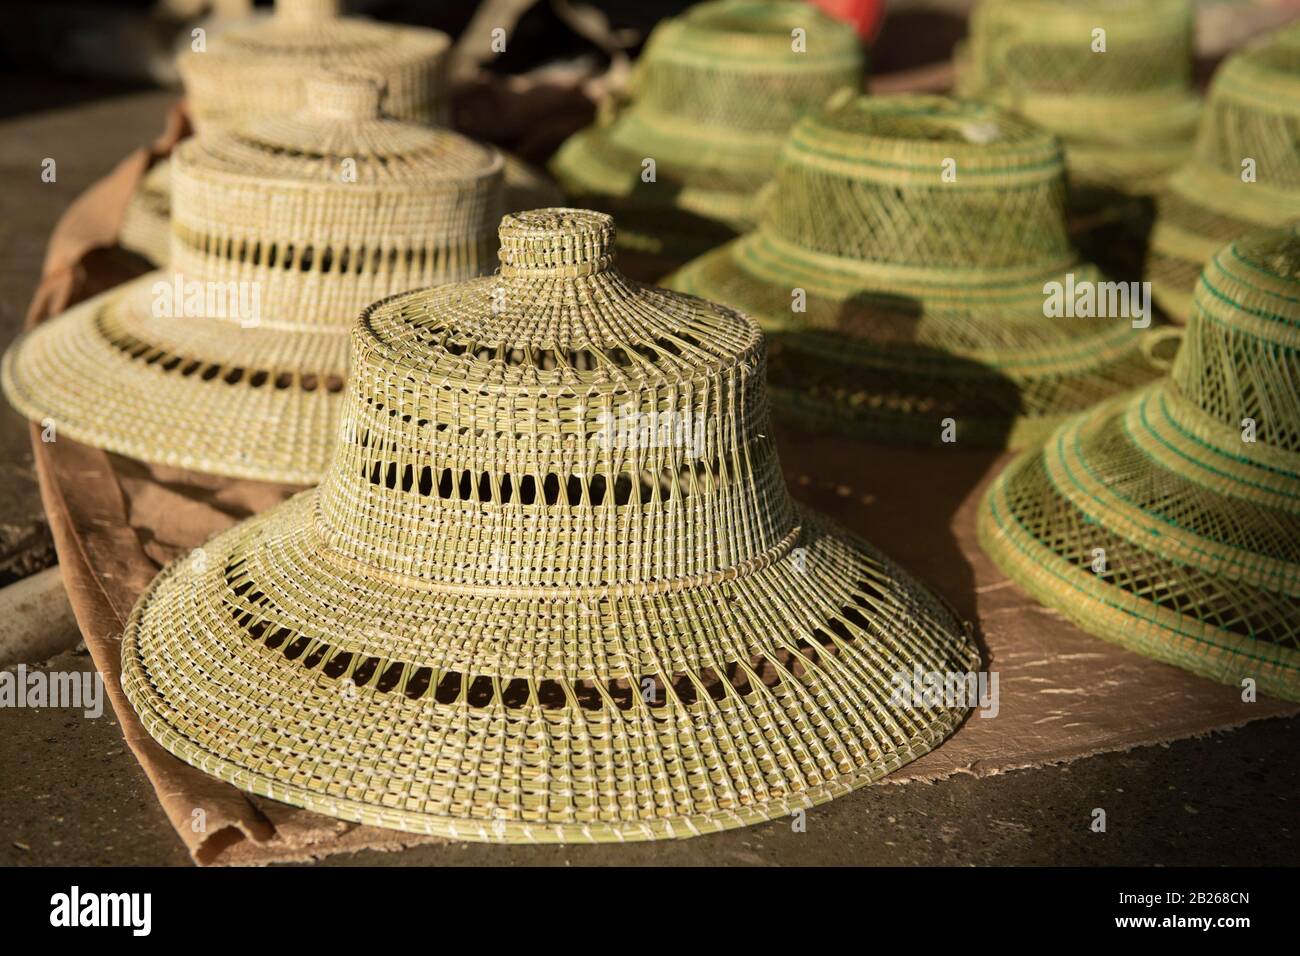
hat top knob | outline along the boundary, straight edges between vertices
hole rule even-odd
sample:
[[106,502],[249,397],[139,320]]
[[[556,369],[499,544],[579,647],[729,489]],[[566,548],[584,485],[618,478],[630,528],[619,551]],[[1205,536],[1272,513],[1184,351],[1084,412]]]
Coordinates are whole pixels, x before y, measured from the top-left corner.
[[613,218],[606,214],[587,210],[567,208],[550,208],[513,213],[504,217],[499,228],[501,272],[503,276],[557,276],[574,278],[604,271],[613,264],[615,228]]
[[335,119],[359,121],[378,119],[381,115],[381,106],[386,84],[381,75],[369,71],[352,69],[332,69],[318,73],[307,80],[305,89],[307,108],[318,115]]
[[318,21],[332,19],[341,16],[342,8],[341,0],[275,0],[275,16],[282,20],[299,24],[311,24]]

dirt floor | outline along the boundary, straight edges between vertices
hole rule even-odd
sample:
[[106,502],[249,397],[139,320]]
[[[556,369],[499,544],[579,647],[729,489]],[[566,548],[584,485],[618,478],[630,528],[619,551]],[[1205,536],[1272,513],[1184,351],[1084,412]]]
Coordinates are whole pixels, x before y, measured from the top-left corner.
[[[1219,735],[980,779],[963,776],[932,784],[878,785],[808,812],[805,832],[794,832],[789,820],[679,843],[610,847],[509,848],[460,844],[429,846],[397,854],[370,852],[328,859],[327,864],[670,864],[674,865],[919,864],[1293,864],[1300,860],[1300,765],[1296,744],[1300,719],[1262,721]],[[186,864],[189,858],[168,824],[110,713],[92,721],[71,710],[0,709],[0,864]],[[133,148],[157,134],[169,93],[114,90],[83,83],[18,78],[0,85],[0,172],[10,187],[0,192],[0,344],[16,334],[38,275],[46,236],[68,202]],[[48,559],[25,424],[6,406],[0,409],[0,556],[29,570]],[[49,670],[89,670],[88,656],[69,652],[42,666]],[[46,156],[58,162],[58,182],[41,184],[39,166]],[[1107,810],[1107,832],[1092,832],[1093,809]]]

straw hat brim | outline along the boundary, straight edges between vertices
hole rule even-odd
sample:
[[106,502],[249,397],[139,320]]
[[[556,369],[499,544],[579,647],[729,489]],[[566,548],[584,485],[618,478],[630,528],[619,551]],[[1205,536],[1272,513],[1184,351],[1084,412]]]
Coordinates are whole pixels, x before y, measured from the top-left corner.
[[1170,173],[1187,161],[1192,149],[1192,143],[1190,139],[1181,142],[1140,144],[1118,147],[1111,143],[1072,141],[1065,143],[1067,165],[1073,185],[1103,185],[1125,194],[1142,195],[1156,191],[1167,183]]
[[148,300],[154,283],[172,281],[161,272],[153,272],[78,305],[21,336],[5,354],[0,379],[10,403],[33,422],[53,421],[56,434],[144,461],[234,477],[302,484],[318,482],[330,460],[348,360],[348,329],[303,331],[240,327],[231,321],[152,317]]
[[[137,603],[122,639],[123,689],[151,735],[182,760],[247,791],[347,820],[464,840],[503,842],[606,842],[687,837],[780,817],[867,784],[938,745],[965,717],[964,707],[892,701],[894,675],[965,673],[979,668],[979,655],[949,611],[874,550],[806,513],[784,556],[725,579],[637,591],[454,589],[349,564],[323,539],[314,489],[225,532],[163,573]],[[570,635],[588,627],[604,633],[581,658]],[[655,705],[644,701],[644,674],[659,680]]]
[[[1298,482],[1283,470],[1230,453],[1230,428],[1213,440],[1189,426],[1176,394],[1163,382],[1127,398],[1113,400],[1064,424],[1040,450],[1021,456],[995,481],[980,505],[979,534],[983,548],[1010,577],[1039,601],[1060,611],[1086,631],[1138,652],[1227,684],[1254,677],[1261,692],[1300,701],[1300,650],[1295,645],[1295,622],[1300,614],[1300,563],[1296,558]],[[1092,569],[1099,552],[1106,563],[1100,573]]]
[[[934,269],[882,278],[879,266],[802,252],[772,239],[761,228],[697,259],[663,281],[670,288],[728,304],[755,317],[774,341],[769,376],[778,409],[810,427],[848,431],[879,440],[932,444],[941,441],[941,420],[950,416],[957,420],[958,440],[987,446],[1028,447],[1047,437],[1064,419],[1112,395],[1145,385],[1164,371],[1147,347],[1153,340],[1119,319],[1044,318],[1044,286],[1073,272],[1078,280],[1101,280],[1096,267],[1086,262],[1028,271],[1022,276],[979,277]],[[790,307],[796,286],[806,295],[806,312],[797,313]]]
[[1150,238],[1145,278],[1151,283],[1153,297],[1165,313],[1184,325],[1191,314],[1193,292],[1203,266],[1223,247],[1253,230],[1282,227],[1300,220],[1300,195],[1241,181],[1235,177],[1209,173],[1192,164],[1181,168],[1155,196],[1156,221]]
[[993,99],[1062,138],[1071,179],[1076,182],[1104,184],[1126,193],[1142,193],[1162,185],[1169,175],[1190,158],[1202,104],[1200,98],[1191,93],[1181,96],[1162,94],[1160,99],[1093,96],[1077,97],[1069,94],[1045,98],[1033,107],[1015,101],[1014,97]]

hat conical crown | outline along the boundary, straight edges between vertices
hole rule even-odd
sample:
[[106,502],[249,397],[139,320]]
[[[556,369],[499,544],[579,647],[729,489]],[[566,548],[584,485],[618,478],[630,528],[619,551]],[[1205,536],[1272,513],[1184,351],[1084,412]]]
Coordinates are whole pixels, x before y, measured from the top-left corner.
[[570,209],[550,209],[509,215],[501,223],[501,269],[496,276],[396,296],[366,309],[353,334],[353,368],[341,442],[319,498],[321,530],[335,550],[365,566],[454,588],[567,588],[648,593],[726,580],[784,556],[797,528],[768,428],[763,339],[754,323],[739,314],[697,299],[629,282],[613,265],[614,222],[604,214]]
[[173,171],[172,266],[189,281],[256,281],[260,289],[263,326],[293,330],[349,327],[362,307],[396,290],[484,274],[494,250],[493,227],[501,212],[503,161],[499,153],[449,131],[431,129],[381,115],[382,80],[367,72],[334,70],[308,81],[306,106],[293,116],[264,118],[188,141],[176,151]]
[[[1237,455],[1256,459],[1262,449],[1272,455],[1272,464],[1300,477],[1300,332],[1300,235],[1293,231],[1254,232],[1222,250],[1206,267],[1195,293],[1193,311],[1172,372],[1172,392],[1199,412],[1217,435],[1231,434]],[[1237,440],[1244,427],[1258,445]]]
[[796,125],[785,145],[760,228],[801,250],[854,261],[854,268],[877,271],[883,281],[903,270],[930,272],[968,270],[1034,275],[1060,268],[1073,259],[1066,228],[1064,163],[1059,145],[1052,136],[990,105],[925,95],[882,97],[854,96],[847,91]]

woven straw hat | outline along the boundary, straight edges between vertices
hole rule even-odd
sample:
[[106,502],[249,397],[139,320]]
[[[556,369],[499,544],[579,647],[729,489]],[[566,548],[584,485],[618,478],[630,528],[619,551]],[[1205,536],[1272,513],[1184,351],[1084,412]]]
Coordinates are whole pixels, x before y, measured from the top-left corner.
[[1066,236],[1064,164],[1056,138],[988,104],[921,95],[855,96],[845,91],[796,126],[785,146],[757,230],[696,260],[665,280],[668,286],[726,303],[754,315],[776,339],[771,375],[780,409],[810,426],[846,430],[881,440],[929,443],[941,441],[944,419],[953,418],[960,443],[1019,446],[1043,437],[1063,416],[1158,375],[1129,318],[1046,318],[1046,284],[1099,281],[1096,267],[1079,261]]
[[992,487],[982,505],[979,533],[985,550],[1027,591],[1101,637],[1224,683],[1253,677],[1262,692],[1300,701],[1300,389],[1300,234],[1267,232],[1251,234],[1218,253],[1198,284],[1186,338],[1169,377],[1129,398],[1111,401],[1062,425],[1042,449],[1015,461]]
[[232,476],[297,483],[318,481],[329,461],[348,357],[347,331],[364,305],[393,292],[484,274],[494,264],[494,225],[501,213],[501,158],[495,151],[454,134],[379,117],[380,90],[371,78],[336,71],[313,82],[307,107],[295,117],[263,119],[236,133],[209,135],[180,144],[172,168],[174,209],[171,270],[147,275],[69,310],[20,338],[4,357],[3,384],[11,403],[33,420],[53,419],[61,434],[139,459]]
[[178,65],[195,127],[202,133],[208,125],[238,126],[274,113],[295,115],[305,104],[304,79],[325,67],[362,70],[382,76],[387,89],[385,108],[392,117],[416,123],[445,124],[448,113],[446,61],[451,39],[437,30],[387,24],[340,15],[341,0],[276,0],[274,15],[229,26],[211,38],[205,51],[188,50],[179,57]]
[[154,264],[166,264],[170,250],[171,163],[163,159],[151,167],[141,179],[135,191],[128,201],[119,233],[119,245],[142,256]]
[[499,275],[393,297],[367,308],[352,335],[353,359],[342,438],[323,484],[212,539],[199,554],[168,567],[137,604],[123,638],[123,687],[150,734],[179,758],[246,790],[345,819],[456,838],[504,842],[617,841],[681,837],[753,823],[846,793],[931,749],[960,723],[966,708],[897,698],[893,674],[967,672],[978,667],[978,652],[938,600],[873,549],[790,501],[768,427],[763,338],[750,319],[722,307],[627,281],[613,265],[613,220],[600,213],[555,208],[509,216],[502,221]]
[[[1251,230],[1286,226],[1300,218],[1300,30],[1294,26],[1228,58],[1213,78],[1192,159],[1171,177],[1166,189],[1156,196],[1157,217],[1148,255],[1147,275],[1158,303],[1167,314],[1183,323],[1192,308],[1192,294],[1202,267],[1219,248]],[[1254,182],[1244,182],[1246,161],[1253,160]]]
[[[1189,156],[1200,104],[1191,87],[1195,23],[1191,0],[982,0],[971,13],[969,42],[959,60],[958,93],[996,103],[1057,134],[1063,142],[1072,179],[1132,191],[1149,190]],[[1093,52],[1102,39],[1105,51]]]
[[[326,69],[374,75],[385,85],[384,112],[394,118],[427,125],[445,125],[449,113],[444,62],[451,40],[439,31],[389,25],[339,15],[339,0],[277,0],[274,14],[229,27],[213,38],[206,52],[187,52],[178,60],[193,121],[200,135],[277,116],[292,116],[303,108],[306,96],[303,79]],[[145,176],[128,204],[118,242],[160,266],[168,262],[170,229],[170,161],[164,157]],[[504,152],[504,208],[528,208],[560,201],[559,188],[544,174],[514,155]]]
[[[754,194],[772,173],[782,141],[792,124],[842,86],[860,87],[865,59],[852,28],[819,12],[812,5],[764,0],[722,0],[695,6],[680,17],[662,22],[653,32],[637,65],[624,103],[608,104],[597,124],[568,139],[549,167],[567,195],[617,215],[621,249],[676,265],[730,238],[752,222]],[[655,160],[655,182],[643,182],[644,160]],[[803,30],[804,52],[796,52],[796,30]]]

